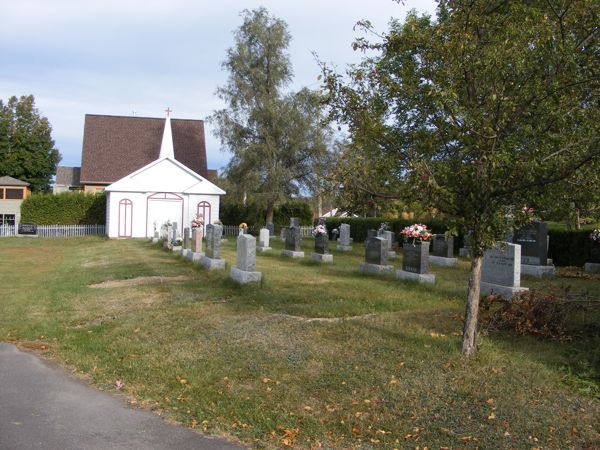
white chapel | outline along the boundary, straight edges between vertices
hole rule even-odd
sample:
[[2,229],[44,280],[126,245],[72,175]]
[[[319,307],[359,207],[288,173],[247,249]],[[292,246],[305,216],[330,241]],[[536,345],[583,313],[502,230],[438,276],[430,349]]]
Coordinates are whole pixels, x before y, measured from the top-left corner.
[[172,223],[177,222],[180,234],[185,227],[190,227],[191,222],[198,214],[202,214],[205,226],[218,220],[220,197],[226,192],[205,178],[175,159],[170,116],[165,119],[159,158],[105,187],[107,199],[106,223],[107,235],[111,238],[138,238],[153,237],[155,229],[160,230],[161,226],[168,221]]

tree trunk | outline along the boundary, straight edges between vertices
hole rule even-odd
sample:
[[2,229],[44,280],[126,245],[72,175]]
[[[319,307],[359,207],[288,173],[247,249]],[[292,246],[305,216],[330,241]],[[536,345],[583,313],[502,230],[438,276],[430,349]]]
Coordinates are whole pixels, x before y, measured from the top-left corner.
[[322,197],[321,193],[318,193],[317,196],[317,212],[318,218],[321,218],[323,214],[323,204]]
[[266,213],[266,224],[271,224],[273,223],[274,209],[274,203],[268,203]]
[[468,292],[466,308],[463,331],[462,353],[467,356],[473,355],[476,351],[476,344],[479,306],[480,294],[481,268],[482,268],[483,256],[476,256],[472,258],[471,267],[471,272],[469,280]]
[[580,215],[580,211],[577,207],[576,212],[576,229],[579,230],[581,229]]

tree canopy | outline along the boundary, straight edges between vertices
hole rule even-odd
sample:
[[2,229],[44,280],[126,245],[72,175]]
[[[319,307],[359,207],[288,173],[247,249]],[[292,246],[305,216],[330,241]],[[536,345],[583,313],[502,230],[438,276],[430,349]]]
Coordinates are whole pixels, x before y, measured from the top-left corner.
[[36,107],[33,95],[23,96],[18,99],[14,96],[10,97],[5,105],[0,99],[0,175],[7,175],[30,183],[32,191],[45,191],[49,189],[51,179],[61,158],[51,136],[52,128],[47,118],[42,117]]
[[224,150],[233,154],[226,170],[226,176],[236,181],[240,197],[251,193],[266,206],[266,223],[272,223],[274,205],[298,193],[308,184],[314,163],[324,151],[324,129],[320,122],[321,102],[316,93],[307,89],[289,93],[283,92],[292,79],[292,69],[287,50],[291,37],[284,21],[269,15],[266,9],[261,8],[251,11],[246,10],[242,13],[243,23],[235,32],[235,45],[229,49],[223,66],[229,73],[227,85],[218,88],[217,94],[228,106],[224,109],[218,110],[209,119],[216,127],[216,136],[220,138]]
[[[472,0],[439,1],[437,19],[411,12],[403,22],[392,20],[389,31],[375,44],[361,38],[355,42],[355,48],[379,52],[341,75],[325,67],[325,82],[334,118],[348,125],[352,138],[372,143],[364,148],[364,155],[387,168],[388,190],[401,198],[416,198],[454,219],[458,227],[470,234],[473,254],[462,352],[472,354],[476,347],[476,330],[482,257],[485,250],[504,237],[507,231],[525,219],[520,210],[552,195],[550,186],[575,176],[600,158],[600,66],[599,62],[600,4],[592,0],[559,2],[554,0],[523,2]],[[368,191],[368,180],[361,180]]]

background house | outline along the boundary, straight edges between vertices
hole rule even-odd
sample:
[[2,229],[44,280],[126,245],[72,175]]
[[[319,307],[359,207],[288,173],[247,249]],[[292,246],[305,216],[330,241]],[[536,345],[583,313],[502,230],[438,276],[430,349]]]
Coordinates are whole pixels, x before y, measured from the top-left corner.
[[29,183],[7,176],[0,176],[0,225],[17,225],[20,221],[20,208],[24,199],[31,195],[31,191],[29,187]]
[[80,182],[81,167],[75,167],[59,166],[56,173],[55,182],[53,186],[53,193],[56,194],[62,192],[72,191],[79,190],[83,190],[83,187]]

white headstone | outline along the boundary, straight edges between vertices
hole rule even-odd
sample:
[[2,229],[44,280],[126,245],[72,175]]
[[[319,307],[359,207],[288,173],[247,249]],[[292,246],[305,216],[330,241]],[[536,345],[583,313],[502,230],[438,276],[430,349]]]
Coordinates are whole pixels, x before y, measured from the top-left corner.
[[516,293],[527,291],[529,289],[520,287],[521,277],[521,246],[517,244],[513,244],[505,242],[498,242],[496,246],[486,251],[484,255],[481,278],[481,294],[495,293],[503,297],[510,299]]
[[259,247],[262,248],[268,248],[269,246],[270,233],[269,229],[265,228],[260,229],[259,238]]

